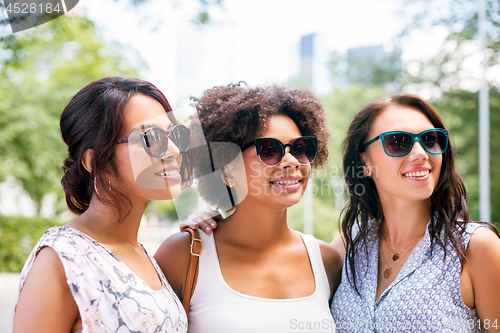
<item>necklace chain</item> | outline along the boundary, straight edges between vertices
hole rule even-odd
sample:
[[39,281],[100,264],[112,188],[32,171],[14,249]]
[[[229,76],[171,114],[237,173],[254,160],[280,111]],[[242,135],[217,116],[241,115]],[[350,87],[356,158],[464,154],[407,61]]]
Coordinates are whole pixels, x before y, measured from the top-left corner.
[[[389,246],[386,241],[384,242],[387,247],[393,254],[392,258],[394,262],[392,265],[389,265],[384,255],[381,253],[383,261],[384,261],[387,266],[389,266],[388,268],[384,270],[384,278],[389,279],[392,274],[393,273],[392,268],[399,263],[401,259],[406,257],[406,256],[415,245],[419,239],[421,239],[425,234],[424,232],[424,234],[416,238],[413,242],[406,246],[404,248],[397,252],[393,251]],[[399,254],[406,250],[404,249],[408,250],[401,255]]]

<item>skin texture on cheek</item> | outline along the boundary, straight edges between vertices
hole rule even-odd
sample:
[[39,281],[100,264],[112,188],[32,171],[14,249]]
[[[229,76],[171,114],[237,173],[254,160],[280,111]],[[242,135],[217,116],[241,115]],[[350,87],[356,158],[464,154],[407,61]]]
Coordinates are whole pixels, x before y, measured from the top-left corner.
[[[399,197],[411,200],[426,200],[431,196],[438,182],[442,161],[442,155],[429,155],[422,148],[419,141],[415,141],[409,154],[402,157],[392,157],[385,154],[382,140],[376,140],[360,155],[365,162],[365,170],[369,170],[369,175],[373,179],[380,197]],[[420,111],[410,108],[392,105],[380,113],[374,121],[371,127],[369,139],[387,131],[401,130],[413,133],[419,133],[428,129],[434,128],[429,119]],[[425,170],[431,173],[425,177],[405,177],[404,174]]]
[[[288,147],[279,165],[272,167],[263,164],[260,160],[254,145],[243,152],[244,161],[247,172],[247,180],[249,188],[249,196],[266,204],[277,204],[279,200],[279,207],[284,205],[288,207],[297,203],[300,199],[307,185],[307,181],[311,171],[311,165],[301,165],[294,156],[291,155]],[[289,118],[285,116],[273,116],[268,119],[265,130],[261,137],[271,138],[275,138],[279,140],[283,143],[290,143],[297,138],[302,136],[296,124]]]

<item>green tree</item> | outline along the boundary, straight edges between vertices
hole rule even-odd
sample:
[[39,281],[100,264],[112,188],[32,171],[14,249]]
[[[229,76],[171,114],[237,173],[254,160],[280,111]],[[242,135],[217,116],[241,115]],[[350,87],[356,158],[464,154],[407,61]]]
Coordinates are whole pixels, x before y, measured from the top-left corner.
[[[327,96],[323,97],[322,101],[327,115],[328,126],[332,133],[329,148],[329,156],[327,165],[322,169],[317,170],[314,177],[313,190],[316,200],[314,204],[314,221],[315,235],[326,241],[333,236],[331,230],[338,230],[338,216],[347,198],[347,194],[344,185],[342,163],[342,142],[346,135],[348,127],[353,117],[364,105],[370,101],[387,95],[387,93],[381,85],[372,85],[368,87],[358,84],[350,85],[343,89],[337,89]],[[331,233],[326,233],[328,229]]]
[[60,137],[59,128],[59,116],[64,107],[72,96],[87,83],[104,76],[138,76],[139,71],[148,67],[135,51],[120,44],[109,45],[98,35],[92,22],[85,18],[63,16],[57,19],[33,29],[0,39],[0,47],[3,51],[0,61],[0,156],[0,181],[4,181],[7,176],[12,176],[19,180],[23,188],[37,204],[38,210],[45,195],[52,192],[62,198],[62,190],[59,182],[62,175],[61,167],[65,154],[65,147]]
[[[445,122],[450,128],[452,137],[452,141],[457,152],[457,167],[466,184],[468,193],[468,205],[472,218],[477,219],[479,215],[479,179],[478,156],[479,151],[478,134],[478,106],[479,102],[477,93],[464,90],[455,90],[447,93],[434,104],[440,109]],[[491,168],[491,212],[493,221],[500,221],[500,174],[496,168]],[[500,131],[496,130],[492,127],[490,138],[491,144],[490,164],[494,166],[500,164]],[[500,93],[498,89],[492,88],[490,91],[491,124],[500,124]]]
[[[403,40],[416,29],[427,29],[437,25],[446,27],[449,33],[435,55],[429,60],[414,60],[408,65],[405,77],[406,84],[418,90],[435,92],[432,102],[443,110],[445,121],[450,124],[458,152],[457,161],[465,181],[468,192],[468,201],[473,220],[479,218],[478,209],[479,205],[478,188],[478,91],[481,85],[479,64],[481,60],[478,38],[478,16],[479,2],[474,0],[403,0],[401,5],[404,10],[401,14],[406,16],[407,25],[401,36]],[[495,0],[486,0],[486,16],[488,71],[491,74],[500,69],[500,3]],[[500,109],[499,96],[500,80],[497,75],[487,75],[490,85],[490,165],[494,167],[499,159],[497,139],[500,135],[498,128],[500,128]],[[492,167],[490,178],[492,220],[500,223],[500,174]]]
[[[217,7],[222,8],[224,0],[192,0],[197,2],[197,7],[196,14],[193,16],[192,23],[198,25],[203,25],[207,24],[211,22],[211,17],[210,12],[213,7]],[[117,6],[122,6],[128,8],[136,9],[145,5],[152,0],[114,0],[117,4]],[[0,18],[0,27],[9,24],[10,22],[8,18]],[[171,0],[172,5],[173,7],[179,5],[177,0]],[[4,3],[0,1],[0,11],[2,11],[5,7]]]

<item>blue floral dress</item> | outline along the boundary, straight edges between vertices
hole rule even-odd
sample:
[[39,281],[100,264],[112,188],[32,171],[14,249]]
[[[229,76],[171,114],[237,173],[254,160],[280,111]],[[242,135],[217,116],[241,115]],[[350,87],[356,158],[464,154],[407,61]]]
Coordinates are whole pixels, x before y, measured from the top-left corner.
[[81,232],[73,228],[62,226],[57,226],[47,230],[40,239],[28,258],[22,271],[19,292],[22,288],[32,265],[39,250],[46,246],[51,247],[58,255],[64,267],[68,284],[78,307],[82,322],[82,333],[96,332],[187,332],[187,317],[180,301],[173,291],[153,257],[150,258],[162,283],[162,288],[158,290],[153,290],[132,271],[111,251],[107,247]]
[[[448,243],[446,261],[443,262],[444,252],[437,244],[430,253],[430,235],[427,229],[424,237],[415,248],[403,266],[395,280],[386,288],[379,298],[375,301],[377,285],[380,222],[370,222],[367,240],[368,257],[363,250],[357,255],[357,276],[359,296],[346,278],[346,270],[351,270],[348,261],[344,260],[344,265],[341,283],[334,296],[331,308],[338,332],[484,332],[484,323],[480,321],[476,310],[469,308],[463,303],[460,292],[460,281],[461,263],[455,250]],[[472,234],[479,225],[475,223],[469,223],[463,236],[466,247]]]

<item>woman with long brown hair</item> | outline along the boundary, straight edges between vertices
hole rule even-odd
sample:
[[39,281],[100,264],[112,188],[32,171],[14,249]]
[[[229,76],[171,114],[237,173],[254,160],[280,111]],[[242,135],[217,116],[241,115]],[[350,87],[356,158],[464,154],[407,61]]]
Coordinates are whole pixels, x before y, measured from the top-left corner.
[[439,115],[431,105],[417,96],[403,93],[373,101],[356,114],[348,130],[343,147],[344,153],[343,162],[346,182],[349,192],[349,201],[343,213],[342,232],[346,247],[342,281],[334,296],[331,309],[339,331],[352,332],[378,331],[389,332],[411,331],[434,332],[452,331],[459,332],[497,330],[500,324],[500,241],[497,230],[490,224],[471,223],[466,203],[466,189],[454,165],[454,151],[447,131]]

